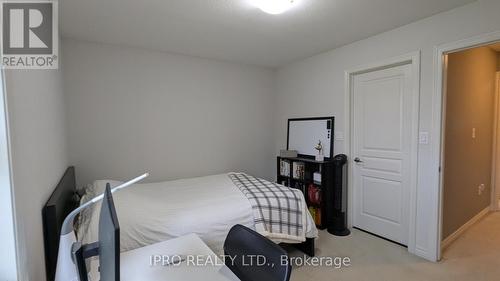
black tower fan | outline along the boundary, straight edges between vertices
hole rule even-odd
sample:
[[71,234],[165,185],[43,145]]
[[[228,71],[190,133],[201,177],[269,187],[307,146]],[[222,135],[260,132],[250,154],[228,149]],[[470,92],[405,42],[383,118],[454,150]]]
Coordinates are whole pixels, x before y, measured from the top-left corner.
[[333,202],[333,206],[328,208],[327,223],[328,227],[327,231],[332,234],[338,236],[346,236],[350,234],[350,231],[347,227],[347,164],[347,156],[343,154],[339,154],[333,158],[334,172],[333,181],[334,179],[334,186],[330,196],[333,195],[333,198],[328,198],[328,202]]

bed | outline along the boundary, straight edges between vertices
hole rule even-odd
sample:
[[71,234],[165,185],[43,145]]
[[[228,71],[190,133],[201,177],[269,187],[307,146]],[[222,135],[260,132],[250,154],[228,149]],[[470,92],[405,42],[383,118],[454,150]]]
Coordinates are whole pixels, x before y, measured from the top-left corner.
[[[140,184],[114,194],[114,200],[120,222],[121,250],[126,251],[192,233],[196,233],[215,253],[222,253],[222,245],[231,226],[239,224],[255,229],[254,217],[250,201],[226,174],[155,183]],[[97,224],[100,205],[96,204],[95,208],[84,211],[78,219],[76,229],[78,239],[86,244],[97,240]],[[283,243],[294,244],[301,250],[310,255],[314,255],[314,239],[318,233],[313,220],[308,211],[302,196],[305,217],[304,236],[301,240],[294,239],[270,238],[277,243]],[[81,203],[96,195],[102,193],[107,182],[114,186],[119,185],[121,181],[109,180],[98,180],[86,188],[85,194],[81,199]],[[59,201],[69,201],[71,197],[67,195]],[[67,186],[56,188],[72,189]],[[51,219],[44,217],[44,223]]]

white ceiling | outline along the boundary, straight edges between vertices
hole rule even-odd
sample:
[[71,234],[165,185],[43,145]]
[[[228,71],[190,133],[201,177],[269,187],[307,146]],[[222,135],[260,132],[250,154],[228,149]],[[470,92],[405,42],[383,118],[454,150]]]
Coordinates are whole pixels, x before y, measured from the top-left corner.
[[201,57],[225,60],[269,67],[276,67],[377,34],[474,1],[471,0],[300,0],[294,9],[280,15],[269,15],[250,5],[250,0],[64,0],[59,2],[61,13],[61,30],[63,36],[91,41],[127,45],[162,51],[167,51]]

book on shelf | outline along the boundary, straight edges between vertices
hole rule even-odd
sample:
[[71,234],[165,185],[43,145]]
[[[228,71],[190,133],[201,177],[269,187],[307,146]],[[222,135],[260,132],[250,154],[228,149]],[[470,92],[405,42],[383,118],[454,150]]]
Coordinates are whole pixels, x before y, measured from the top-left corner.
[[298,179],[303,180],[305,175],[305,164],[302,162],[293,162],[293,177],[294,179]]
[[321,218],[321,214],[322,212],[320,208],[314,207],[312,206],[308,208],[311,215],[316,225],[321,225],[322,223]]
[[309,202],[318,206],[320,206],[322,202],[322,191],[320,187],[313,184],[310,184],[308,187],[307,194],[308,200]]
[[308,209],[310,213],[314,220],[315,217],[316,209],[317,208],[315,208],[311,206],[311,207],[308,208]]
[[314,172],[313,175],[313,181],[318,184],[321,184],[322,179],[321,177],[321,173],[319,172]]
[[316,211],[314,219],[317,226],[318,225],[322,225],[322,216],[321,218],[322,212],[320,208],[316,208],[317,211]]
[[290,161],[284,160],[280,160],[280,175],[283,176],[290,176]]

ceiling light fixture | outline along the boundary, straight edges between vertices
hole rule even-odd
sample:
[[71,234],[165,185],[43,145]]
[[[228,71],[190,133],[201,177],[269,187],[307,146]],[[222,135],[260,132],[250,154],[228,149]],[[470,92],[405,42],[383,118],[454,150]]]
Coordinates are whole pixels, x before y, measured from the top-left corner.
[[253,0],[254,5],[256,6],[264,12],[266,13],[275,15],[283,13],[291,8],[298,0]]

